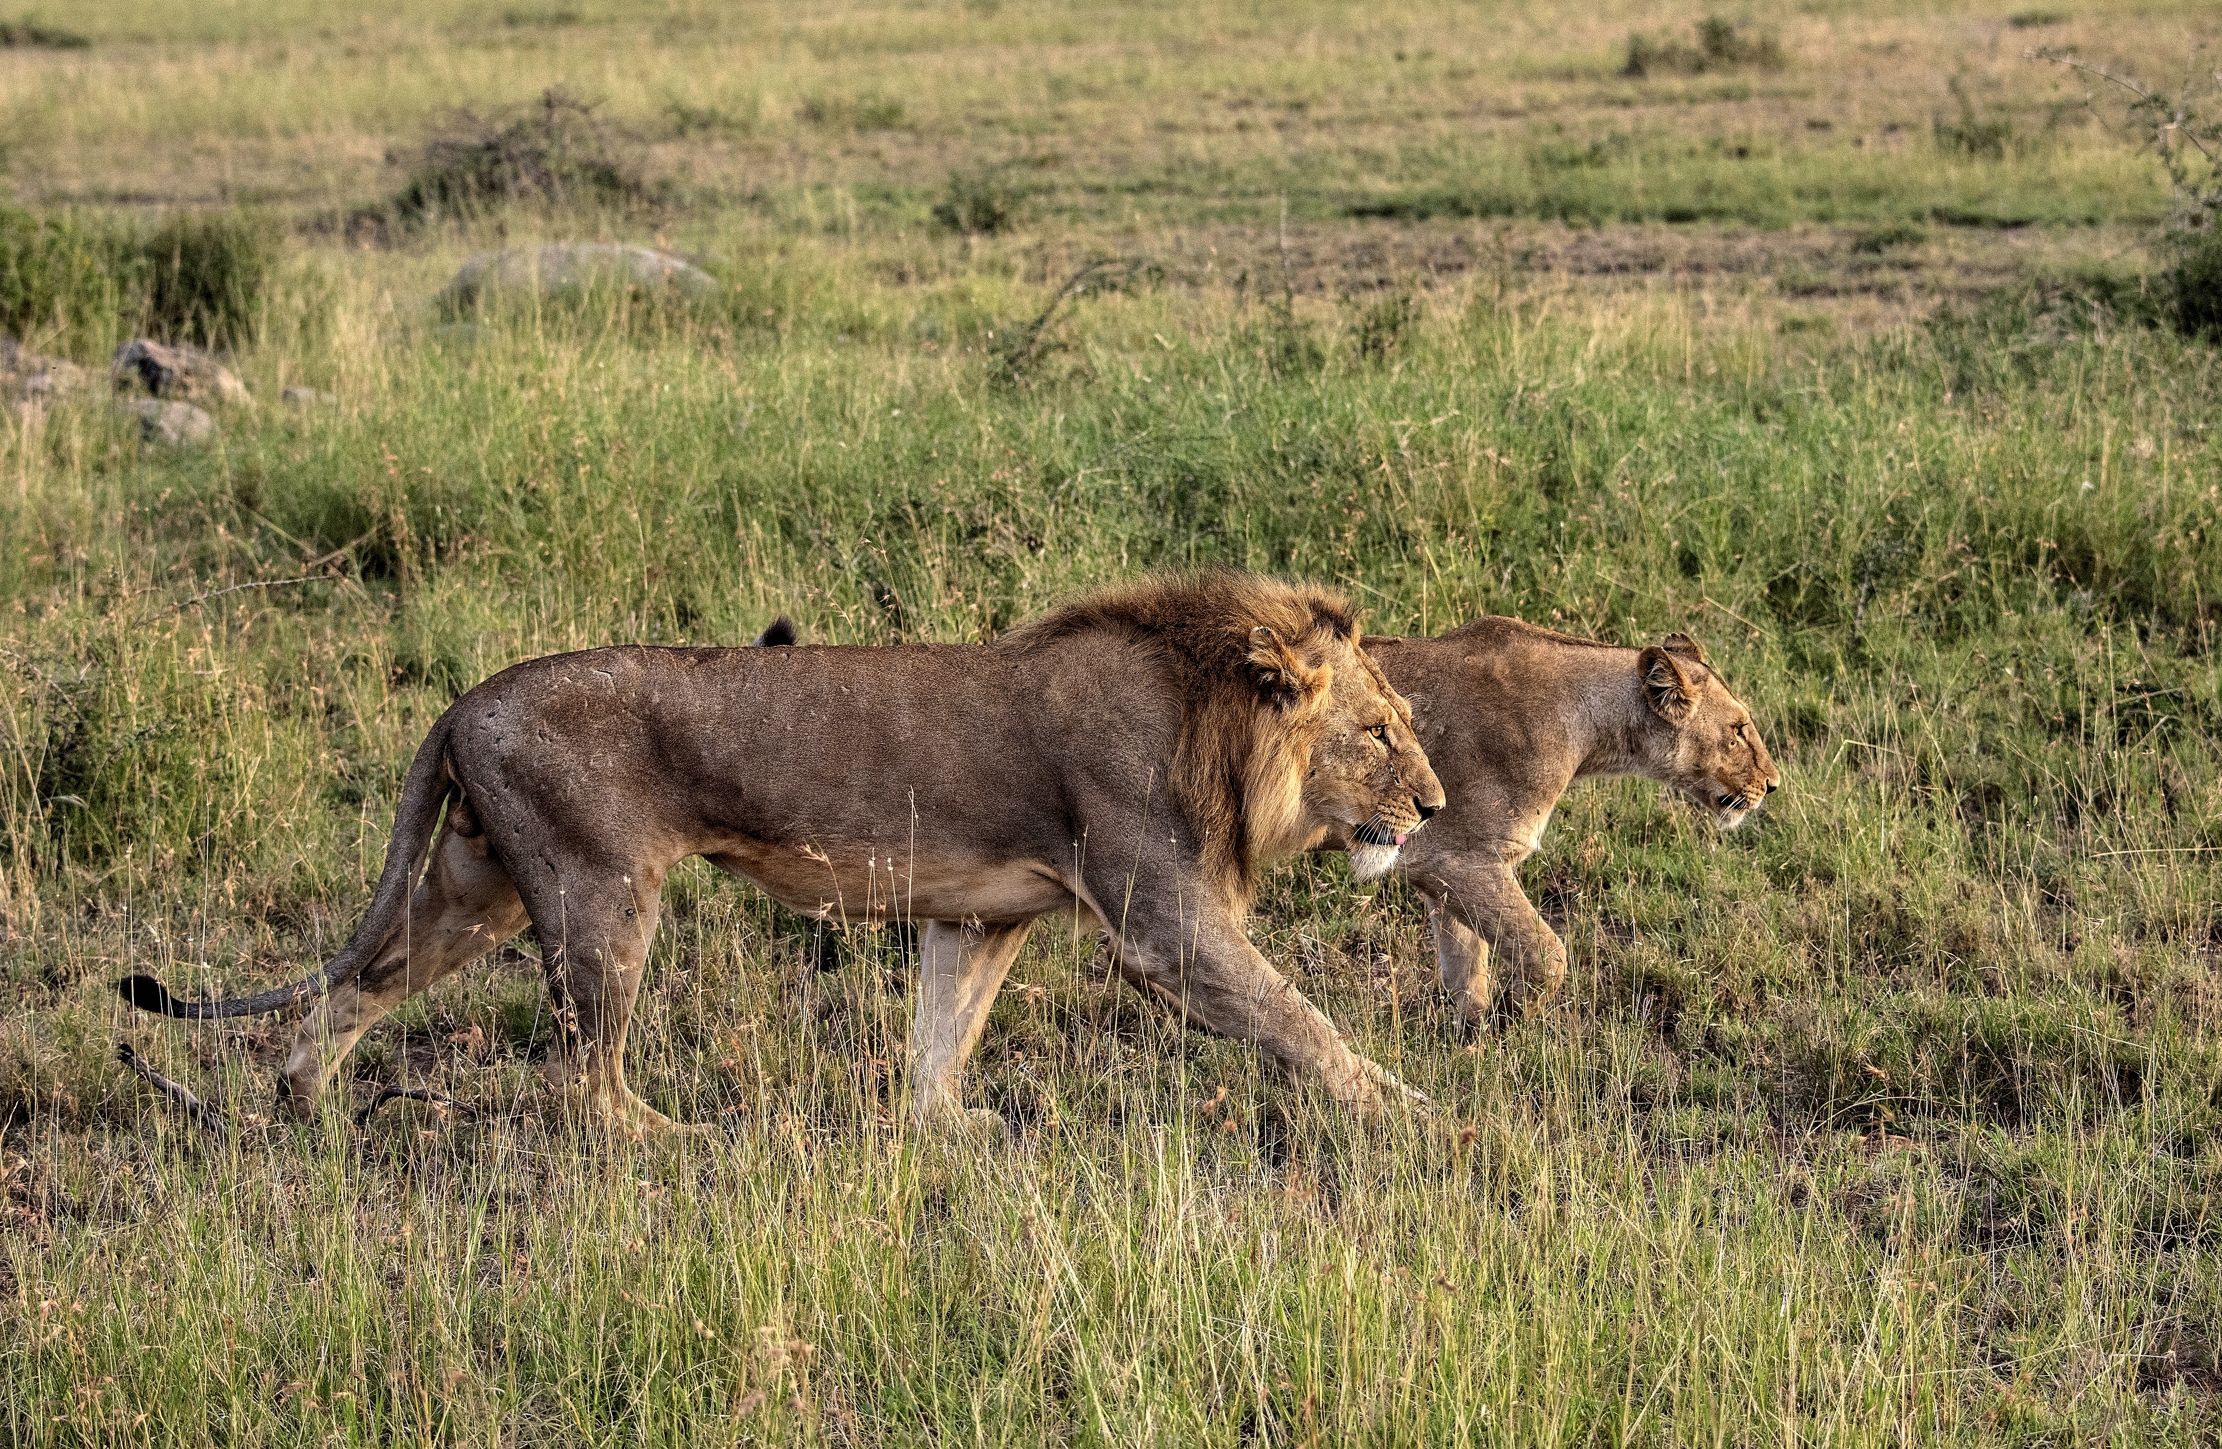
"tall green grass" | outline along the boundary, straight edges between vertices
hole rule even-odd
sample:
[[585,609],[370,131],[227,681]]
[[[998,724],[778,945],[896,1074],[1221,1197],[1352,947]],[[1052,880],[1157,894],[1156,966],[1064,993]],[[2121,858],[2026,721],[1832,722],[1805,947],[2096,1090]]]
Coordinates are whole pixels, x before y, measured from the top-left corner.
[[48,342],[81,355],[98,353],[137,333],[150,333],[160,340],[227,348],[253,341],[262,323],[265,298],[279,264],[280,236],[270,219],[245,213],[179,214],[151,224],[69,212],[42,213],[0,205],[0,334]]

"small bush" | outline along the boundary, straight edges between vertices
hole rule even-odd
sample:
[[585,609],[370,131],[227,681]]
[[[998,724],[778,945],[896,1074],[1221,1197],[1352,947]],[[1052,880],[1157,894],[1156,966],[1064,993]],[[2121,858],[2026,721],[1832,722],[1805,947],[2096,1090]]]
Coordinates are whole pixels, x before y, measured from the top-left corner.
[[753,125],[748,118],[723,108],[711,105],[696,105],[674,98],[666,101],[664,110],[676,139],[686,139],[700,135],[741,135],[753,130]]
[[2132,77],[2114,73],[2065,51],[2039,48],[2031,55],[2105,84],[2108,94],[2116,98],[2127,126],[2159,160],[2168,177],[2175,207],[2158,240],[2166,261],[2158,279],[2169,319],[2184,336],[2222,342],[2222,82],[2173,95],[2147,88]]
[[1298,316],[1285,298],[1264,308],[1261,320],[1239,328],[1235,335],[1235,347],[1258,359],[1274,377],[1288,379],[1318,377],[1327,365],[1330,349],[1308,319]]
[[15,208],[0,208],[0,330],[16,335],[51,334],[79,353],[103,351],[133,331],[213,347],[235,347],[252,340],[279,257],[280,238],[269,222],[242,214],[178,215],[152,226],[92,221],[68,215],[42,216]]
[[16,336],[53,335],[80,350],[119,331],[126,285],[114,272],[114,256],[106,232],[71,216],[43,217],[14,207],[0,207],[0,332]]
[[906,120],[906,109],[900,99],[874,94],[866,94],[854,97],[806,98],[797,109],[797,118],[808,124],[833,129],[870,130],[887,130],[902,127]]
[[991,348],[990,376],[1001,385],[1020,385],[1030,381],[1045,359],[1060,346],[1050,332],[1066,303],[1092,293],[1121,292],[1163,276],[1156,264],[1140,258],[1098,258],[1070,275],[1036,317],[1024,325],[1004,329],[1003,340]]
[[252,340],[259,327],[259,309],[279,261],[279,237],[274,226],[255,216],[234,213],[202,216],[180,214],[132,243],[144,281],[140,329],[168,341],[185,341],[211,347],[235,347]]
[[1020,190],[1002,171],[991,169],[953,172],[947,180],[943,199],[932,208],[932,216],[940,226],[962,235],[1000,234],[1016,224],[1022,196]]
[[447,219],[467,219],[509,204],[524,203],[552,207],[578,203],[633,205],[656,199],[660,190],[646,179],[630,140],[597,118],[594,105],[552,88],[531,106],[487,115],[461,111],[416,153],[408,181],[384,208],[389,218],[405,226],[421,226]]
[[1401,348],[1419,321],[1420,311],[1418,300],[1410,291],[1397,290],[1368,304],[1357,313],[1352,326],[1352,343],[1360,360],[1371,363],[1382,362]]
[[2070,17],[2066,12],[2049,9],[2032,9],[2012,13],[2007,18],[2008,27],[2016,29],[2026,29],[2052,27],[2065,23]]
[[1703,19],[1696,27],[1694,44],[1672,37],[1656,37],[1640,33],[1630,35],[1621,74],[1630,78],[1643,78],[1656,74],[1693,75],[1735,69],[1779,69],[1785,62],[1785,55],[1775,36],[1714,15]]
[[1918,245],[1926,241],[1928,236],[1926,229],[1917,224],[1906,222],[1893,222],[1865,230],[1851,240],[1850,249],[1853,253],[1863,255],[1881,255],[1898,248]]
[[91,45],[89,38],[81,34],[46,24],[34,18],[26,17],[12,21],[0,21],[0,48],[84,49]]
[[2017,137],[2012,119],[2001,113],[1984,113],[1978,109],[1962,77],[1954,76],[1948,84],[1949,93],[1958,106],[1956,117],[1933,117],[1933,136],[1940,151],[1979,159],[2004,159]]
[[2175,258],[2166,275],[2177,329],[2185,335],[2222,343],[2222,228],[2211,220],[2201,230],[2184,232],[2174,248]]

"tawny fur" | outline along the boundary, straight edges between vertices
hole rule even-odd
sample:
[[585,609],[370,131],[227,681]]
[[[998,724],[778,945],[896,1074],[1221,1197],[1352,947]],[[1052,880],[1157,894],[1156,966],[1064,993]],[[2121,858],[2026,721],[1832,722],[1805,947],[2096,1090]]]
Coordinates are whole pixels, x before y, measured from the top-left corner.
[[1779,785],[1781,778],[1746,707],[1725,685],[1693,640],[1678,634],[1640,651],[1568,636],[1503,617],[1485,617],[1433,638],[1372,638],[1366,645],[1415,712],[1419,736],[1450,799],[1443,816],[1404,849],[1394,867],[1428,899],[1444,986],[1465,1018],[1533,1009],[1556,995],[1566,974],[1566,949],[1518,885],[1516,870],[1539,846],[1544,829],[1565,791],[1579,779],[1638,774],[1677,790],[1731,829]]
[[1363,1109],[1395,1086],[1254,950],[1241,924],[1264,861],[1352,829],[1410,833],[1443,799],[1400,701],[1362,650],[1346,601],[1326,591],[1227,572],[1159,577],[1078,600],[987,646],[710,649],[611,648],[526,661],[470,690],[437,721],[409,770],[385,868],[364,923],[332,962],[295,985],[230,1002],[180,1003],[147,977],[122,983],[127,999],[177,1016],[237,1015],[321,996],[297,1037],[280,1086],[296,1106],[315,1100],[361,1033],[403,1000],[532,924],[561,1029],[548,1072],[596,1118],[636,1127],[664,1123],[624,1082],[624,1038],[669,868],[699,854],[819,918],[923,920],[927,961],[913,1030],[913,1107],[921,1118],[962,1117],[957,1081],[987,1008],[1032,920],[1055,911],[1095,918],[1113,935],[1127,969],[1177,998],[1199,1023],[1255,1042],[1267,1055]]

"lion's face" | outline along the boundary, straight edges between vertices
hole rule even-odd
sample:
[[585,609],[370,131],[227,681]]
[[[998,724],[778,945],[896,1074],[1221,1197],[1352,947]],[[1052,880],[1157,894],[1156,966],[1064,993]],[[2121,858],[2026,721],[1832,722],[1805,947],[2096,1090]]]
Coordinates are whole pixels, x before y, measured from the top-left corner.
[[1639,663],[1652,722],[1646,745],[1652,772],[1711,814],[1724,832],[1742,823],[1782,781],[1779,773],[1760,737],[1749,710],[1728,689],[1706,661],[1702,651],[1687,635],[1673,634],[1659,645],[1643,650]]
[[1355,873],[1361,881],[1376,878],[1394,866],[1405,840],[1444,804],[1446,797],[1416,737],[1409,706],[1356,639],[1337,636],[1324,641],[1313,665],[1325,685],[1315,706],[1313,744],[1301,788],[1302,808],[1313,829],[1324,828],[1348,842]]

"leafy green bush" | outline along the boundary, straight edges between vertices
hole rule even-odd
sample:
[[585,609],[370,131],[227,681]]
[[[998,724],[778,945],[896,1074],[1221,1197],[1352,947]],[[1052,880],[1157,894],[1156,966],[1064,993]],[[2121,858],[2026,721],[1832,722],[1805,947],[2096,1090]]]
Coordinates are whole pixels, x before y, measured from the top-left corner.
[[2117,98],[2125,127],[2162,163],[2176,205],[2158,240],[2165,263],[2159,276],[2177,331],[2190,337],[2222,342],[2222,81],[2205,90],[2170,94],[2148,88],[2134,78],[2085,61],[2066,50],[2040,48],[2033,56],[2103,84],[2104,94]]
[[1419,301],[1409,289],[1397,288],[1358,309],[1352,323],[1351,336],[1355,352],[1362,361],[1373,363],[1384,361],[1403,345],[1414,330],[1420,318]]
[[2222,226],[2211,220],[2202,229],[2184,232],[2174,247],[2175,258],[2167,273],[2176,327],[2183,335],[2222,342]]
[[989,168],[951,173],[943,197],[931,210],[935,221],[948,230],[964,235],[1000,234],[1015,225],[1022,197],[1020,189],[1000,170]]
[[113,345],[129,332],[145,332],[166,340],[229,348],[253,340],[261,306],[278,261],[280,237],[268,221],[242,213],[178,214],[154,225],[96,221],[69,214],[41,215],[18,208],[0,208],[0,330],[13,335],[52,335],[73,351],[96,351]]
[[185,341],[212,347],[233,347],[251,341],[259,330],[259,308],[278,265],[280,240],[276,228],[265,219],[241,212],[208,215],[178,214],[144,235],[129,239],[120,250],[143,278],[142,306],[137,329],[169,341]]
[[2018,139],[2012,119],[2001,111],[1988,111],[1978,107],[1963,77],[1956,74],[1948,84],[1949,93],[1956,104],[1957,114],[1953,116],[1938,115],[1932,118],[1932,134],[1940,151],[1982,159],[2003,160]]

